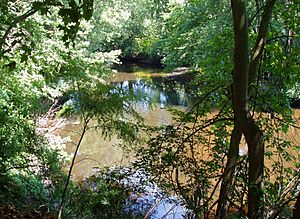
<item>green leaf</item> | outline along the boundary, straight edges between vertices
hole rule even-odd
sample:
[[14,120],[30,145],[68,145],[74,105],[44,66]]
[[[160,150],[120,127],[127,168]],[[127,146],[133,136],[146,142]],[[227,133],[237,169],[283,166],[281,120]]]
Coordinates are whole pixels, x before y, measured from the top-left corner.
[[84,0],[83,3],[82,10],[83,8],[83,18],[87,20],[88,20],[92,17],[93,13],[93,0]]
[[33,9],[37,11],[41,9],[44,5],[44,3],[42,2],[33,2],[32,5]]
[[4,65],[4,67],[6,67],[10,70],[8,71],[12,71],[15,70],[16,66],[17,63],[14,61],[13,61],[8,64]]

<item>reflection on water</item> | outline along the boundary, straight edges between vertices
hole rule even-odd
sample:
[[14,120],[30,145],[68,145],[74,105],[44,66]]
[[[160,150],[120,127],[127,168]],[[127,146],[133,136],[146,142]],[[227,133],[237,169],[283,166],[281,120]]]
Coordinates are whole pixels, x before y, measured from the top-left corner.
[[[136,111],[145,119],[145,123],[149,125],[155,125],[170,124],[172,121],[172,115],[166,110],[166,106],[174,107],[181,110],[185,110],[190,100],[189,96],[186,92],[185,87],[181,84],[174,81],[166,83],[166,74],[158,73],[143,73],[142,75],[139,73],[115,73],[112,78],[112,83],[116,84],[116,89],[122,89],[124,93],[131,93],[135,95],[142,95],[146,97],[136,105]],[[116,146],[121,143],[117,138],[113,137],[109,140],[103,137],[100,130],[99,131],[92,129],[87,131],[84,137],[78,153],[73,171],[73,177],[79,180],[85,177],[93,175],[95,171],[95,167],[100,167],[116,165],[126,165],[135,158],[127,156],[123,153],[122,149]],[[60,133],[61,136],[70,138],[72,142],[67,144],[66,149],[67,153],[72,155],[76,148],[76,144],[79,140],[82,128],[80,124],[74,124],[75,121],[68,121],[64,129]],[[152,102],[157,104],[153,106]]]
[[[184,85],[178,82],[174,81],[169,81],[164,77],[163,77],[158,74],[154,74],[156,75],[151,74],[151,78],[142,78],[142,77],[132,73],[118,73],[113,76],[117,89],[121,89],[125,92],[130,93],[136,95],[141,95],[145,96],[146,101],[141,102],[145,105],[140,105],[139,107],[144,110],[149,110],[149,103],[153,102],[158,104],[160,108],[164,108],[167,106],[183,106],[185,107],[189,105],[191,98],[188,94],[186,89]],[[128,77],[126,81],[126,76]],[[120,80],[123,79],[123,81]]]
[[[146,96],[145,101],[138,102],[136,109],[143,117],[148,125],[155,125],[168,124],[172,123],[172,115],[166,110],[166,106],[174,107],[181,110],[185,110],[193,102],[192,98],[188,93],[185,87],[180,83],[168,79],[165,75],[158,73],[149,74],[121,73],[115,73],[110,81],[115,84],[118,89],[122,89],[125,93],[137,95],[142,94]],[[73,170],[73,176],[79,180],[90,175],[94,174],[94,167],[98,167],[118,165],[126,165],[135,158],[131,157],[124,157],[123,150],[115,146],[121,142],[118,139],[113,137],[111,140],[105,140],[101,134],[95,130],[89,130],[85,136],[80,147],[78,155],[76,159],[76,164]],[[163,199],[157,205],[156,212],[152,218],[160,218],[161,214],[169,211],[174,213],[174,218],[183,218],[178,215],[186,211],[180,204],[174,204],[179,201],[175,199],[174,203],[169,203]],[[60,134],[64,137],[69,136],[74,143],[78,142],[80,133],[82,127],[78,124],[74,125],[71,120],[69,124]],[[288,135],[298,145],[300,145],[300,129],[292,128]],[[76,145],[69,142],[67,146],[66,151],[70,154],[74,153]],[[295,117],[300,119],[300,110],[295,110]],[[151,102],[156,102],[157,106],[151,108]],[[244,150],[240,153],[246,153]]]
[[[170,124],[172,123],[172,116],[170,112],[166,110],[166,105],[183,111],[194,101],[182,84],[168,79],[170,75],[162,73],[115,73],[111,80],[118,88],[123,90],[126,93],[132,93],[136,95],[142,94],[146,95],[146,100],[138,103],[135,110],[144,118],[146,124],[154,126]],[[99,167],[117,165],[119,164],[126,165],[135,158],[126,156],[126,158],[121,148],[114,146],[120,143],[119,139],[113,137],[110,141],[106,139],[101,135],[101,131],[88,130],[82,142],[73,172],[74,175],[79,179],[92,175],[94,172],[93,167]],[[74,121],[70,121],[60,133],[61,136],[65,137],[69,136],[73,143],[67,144],[66,150],[68,154],[74,153],[76,147],[75,143],[79,141],[80,132],[82,127],[78,124],[74,125]],[[297,145],[300,145],[300,130],[292,127],[287,137]],[[300,109],[294,110],[295,118],[300,118]],[[247,153],[247,149],[246,146],[241,148],[241,153]],[[156,102],[158,104],[153,107],[150,106],[152,102]]]
[[[183,85],[174,81],[166,83],[165,79],[165,75],[157,73],[151,74],[145,74],[141,75],[132,73],[116,73],[112,79],[112,83],[115,83],[117,89],[121,89],[125,93],[145,96],[145,98],[136,105],[136,110],[144,119],[146,124],[154,126],[172,123],[172,116],[166,109],[167,106],[174,107],[180,110],[185,110],[191,100]],[[126,165],[135,158],[127,156],[123,153],[122,149],[115,145],[122,143],[114,136],[111,140],[107,140],[101,135],[101,131],[93,130],[88,130],[83,139],[75,163],[72,173],[73,179],[81,180],[85,177],[92,176],[99,167],[119,165]],[[141,197],[142,202],[147,202],[156,206],[151,213],[150,218],[183,218],[183,215],[187,213],[187,209],[180,204],[179,200],[175,197],[160,197],[159,199],[153,194],[159,194],[159,190],[155,189],[155,191],[147,191],[148,195]],[[68,123],[60,134],[61,136],[70,138],[71,143],[67,144],[66,150],[68,154],[73,154],[76,148],[76,144],[79,140],[82,128],[78,121],[68,121]],[[153,106],[152,102],[158,104]]]
[[[119,164],[127,165],[130,160],[129,158],[125,158],[121,149],[114,146],[121,142],[117,138],[113,138],[110,140],[105,139],[99,131],[93,129],[86,132],[79,149],[78,153],[76,157],[75,164],[72,174],[74,179],[81,180],[85,177],[90,176],[94,174],[97,168]],[[70,138],[71,141],[66,145],[66,151],[69,155],[73,155],[76,148],[76,145],[79,140],[82,130],[82,126],[79,124],[73,124],[79,122],[69,121],[66,125],[64,129],[60,134],[61,136]]]

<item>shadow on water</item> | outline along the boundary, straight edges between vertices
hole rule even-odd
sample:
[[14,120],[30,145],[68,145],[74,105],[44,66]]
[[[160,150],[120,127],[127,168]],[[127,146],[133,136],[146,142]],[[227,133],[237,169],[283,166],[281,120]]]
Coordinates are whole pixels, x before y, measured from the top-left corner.
[[113,68],[119,72],[122,72],[133,73],[139,70],[147,70],[153,72],[158,72],[163,70],[163,66],[160,61],[161,60],[155,59],[148,59],[144,57],[125,57],[120,60],[122,64],[114,65]]

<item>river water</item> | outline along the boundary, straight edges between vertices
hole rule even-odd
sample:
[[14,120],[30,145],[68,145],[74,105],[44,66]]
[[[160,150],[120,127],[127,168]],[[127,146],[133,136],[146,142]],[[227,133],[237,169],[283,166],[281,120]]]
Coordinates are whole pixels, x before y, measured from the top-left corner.
[[[127,73],[118,72],[113,75],[112,79],[112,83],[126,91],[130,89],[137,93],[142,93],[146,94],[149,101],[144,101],[136,105],[136,110],[144,119],[146,124],[156,126],[164,124],[170,124],[172,121],[172,117],[170,113],[166,108],[167,106],[176,108],[180,110],[185,110],[189,104],[190,98],[183,85],[174,81],[168,81],[170,87],[163,83],[170,75],[163,73],[150,73],[145,72]],[[95,130],[89,130],[84,137],[78,153],[73,171],[73,176],[79,180],[91,175],[96,171],[96,167],[100,167],[118,165],[126,165],[135,158],[126,156],[120,148],[116,146],[120,141],[114,137],[110,140],[105,140],[101,133]],[[72,155],[75,150],[75,146],[79,139],[81,128],[78,120],[68,120],[63,130],[59,131],[61,136],[70,141],[66,146],[66,152]],[[150,106],[149,102],[156,102],[156,104]]]
[[[173,76],[164,73],[154,72],[147,72],[141,71],[133,73],[119,72],[114,74],[111,80],[115,84],[126,91],[131,89],[135,92],[141,92],[147,95],[149,100],[157,102],[157,106],[151,107],[147,102],[143,102],[137,105],[136,109],[142,116],[145,120],[146,124],[151,125],[172,124],[172,116],[166,109],[167,106],[173,107],[183,111],[191,104],[192,100],[185,87],[179,82],[172,79]],[[75,180],[81,180],[86,177],[93,175],[99,167],[121,165],[126,165],[135,159],[131,156],[126,156],[120,148],[116,146],[120,141],[114,137],[110,140],[105,140],[101,134],[95,130],[89,130],[86,134],[83,140],[78,153],[72,175]],[[66,147],[66,152],[72,155],[75,150],[75,144],[79,141],[81,127],[78,120],[69,120],[64,128],[60,133],[61,136],[70,140]],[[300,130],[293,128],[288,135],[297,145],[300,145]],[[162,202],[162,204],[157,206],[157,213],[161,212],[164,213],[175,205],[168,205],[167,202]],[[182,212],[187,211],[179,205],[174,209],[180,213],[174,214],[176,218],[181,218],[180,216]],[[300,110],[294,110],[295,116],[296,118],[300,118]],[[160,210],[159,208],[164,208]],[[182,72],[177,73],[181,74]]]
[[[171,114],[165,107],[170,107],[184,111],[193,99],[188,95],[185,87],[182,83],[178,82],[172,78],[184,73],[183,69],[182,71],[173,73],[172,75],[158,72],[139,71],[134,73],[120,72],[113,74],[111,80],[117,87],[122,88],[125,92],[131,90],[135,93],[141,93],[146,94],[148,100],[140,102],[136,106],[136,111],[143,117],[146,125],[157,126],[164,124],[172,124],[172,118]],[[77,181],[81,180],[96,173],[99,168],[107,166],[125,166],[135,159],[134,157],[123,152],[121,148],[117,146],[120,140],[114,137],[110,140],[106,140],[98,131],[91,129],[86,132],[81,144],[76,158],[75,165],[72,171],[72,178]],[[151,214],[150,218],[174,218],[181,219],[188,210],[180,204],[179,199],[175,197],[169,197],[163,198],[158,188],[147,189],[147,195],[141,198],[144,203],[146,199],[149,204],[155,206]],[[58,134],[68,142],[65,150],[72,158],[76,148],[76,144],[79,140],[82,128],[80,121],[73,119],[68,119],[63,127]],[[149,102],[155,102],[156,104],[149,104]]]

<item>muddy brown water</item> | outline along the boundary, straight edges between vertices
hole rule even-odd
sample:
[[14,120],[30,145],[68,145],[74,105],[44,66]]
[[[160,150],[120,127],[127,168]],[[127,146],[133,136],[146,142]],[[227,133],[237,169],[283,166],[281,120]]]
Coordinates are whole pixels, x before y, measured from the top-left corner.
[[[167,89],[161,85],[163,78],[170,76],[170,74],[155,72],[140,72],[132,73],[118,72],[118,73],[113,74],[111,81],[124,90],[132,89],[136,92],[141,92],[146,94],[152,99],[148,101],[154,101],[158,104],[150,106],[147,101],[137,104],[136,111],[143,117],[146,124],[148,125],[155,126],[172,123],[172,118],[171,114],[166,108],[167,105],[177,108],[179,110],[186,110],[189,101],[183,87],[179,85],[175,88],[169,88]],[[99,167],[119,165],[125,165],[134,160],[134,156],[127,156],[121,148],[117,146],[121,141],[114,136],[110,139],[104,139],[100,130],[90,129],[86,133],[80,146],[72,173],[73,178],[79,181],[86,177],[93,175]],[[72,157],[76,148],[76,144],[79,140],[82,128],[79,120],[73,119],[69,119],[63,128],[57,133],[65,139],[69,139],[65,151]]]
[[[115,83],[123,89],[133,89],[136,91],[145,93],[152,98],[158,103],[155,107],[151,107],[146,103],[138,104],[136,109],[145,120],[146,124],[155,126],[172,123],[172,117],[170,112],[165,109],[167,105],[184,111],[192,100],[190,100],[183,87],[178,86],[176,89],[167,89],[160,83],[163,83],[163,78],[170,76],[164,73],[159,73],[139,72],[133,73],[117,72],[112,77],[112,82]],[[134,160],[134,156],[126,156],[122,149],[117,146],[115,146],[122,142],[114,136],[109,140],[104,138],[101,133],[102,132],[92,129],[87,131],[84,137],[78,153],[72,174],[74,179],[79,180],[94,174],[98,167],[121,165],[125,165]],[[77,120],[69,120],[64,127],[59,133],[63,138],[68,138],[72,141],[66,144],[66,151],[70,156],[74,153],[77,143],[80,137],[81,126]],[[292,128],[286,137],[293,141],[296,145],[300,145],[300,130],[296,128]],[[296,109],[294,112],[294,117],[300,119],[300,109]],[[241,147],[242,153],[246,153],[247,149],[245,145],[244,147]]]
[[[184,112],[193,101],[186,92],[185,88],[179,84],[173,84],[168,87],[164,86],[164,78],[171,76],[164,73],[154,72],[156,73],[142,72],[131,73],[119,72],[114,74],[111,80],[115,84],[125,90],[133,89],[134,92],[141,92],[147,94],[150,98],[158,103],[154,108],[145,102],[138,104],[136,109],[144,119],[146,124],[154,126],[158,126],[164,124],[170,124],[173,122],[171,113],[166,108],[166,106],[173,107]],[[115,146],[122,142],[114,136],[109,140],[104,138],[99,130],[90,129],[86,133],[81,144],[72,173],[73,180],[80,181],[86,177],[93,175],[99,167],[122,165],[126,165],[135,159],[132,155],[126,156],[123,150],[119,146]],[[175,196],[173,204],[169,200],[170,196],[165,199],[160,199],[151,218],[161,218],[168,214],[174,218],[183,219],[185,213],[189,211],[183,206],[179,204],[179,199]],[[74,154],[75,149],[81,133],[82,127],[79,120],[73,119],[69,119],[63,128],[58,133],[61,137],[70,139],[71,141],[67,143],[65,151],[70,155]],[[295,145],[300,145],[300,129],[292,128],[285,137],[294,142]],[[300,121],[300,108],[294,111],[294,117]],[[239,150],[243,154],[247,153],[247,147],[244,143]],[[271,165],[272,160],[266,160],[266,165]],[[158,201],[153,196],[149,200],[153,199],[154,203]],[[295,155],[299,157],[299,150]],[[300,122],[298,122],[297,126],[300,126]],[[198,150],[201,150],[200,145]]]

